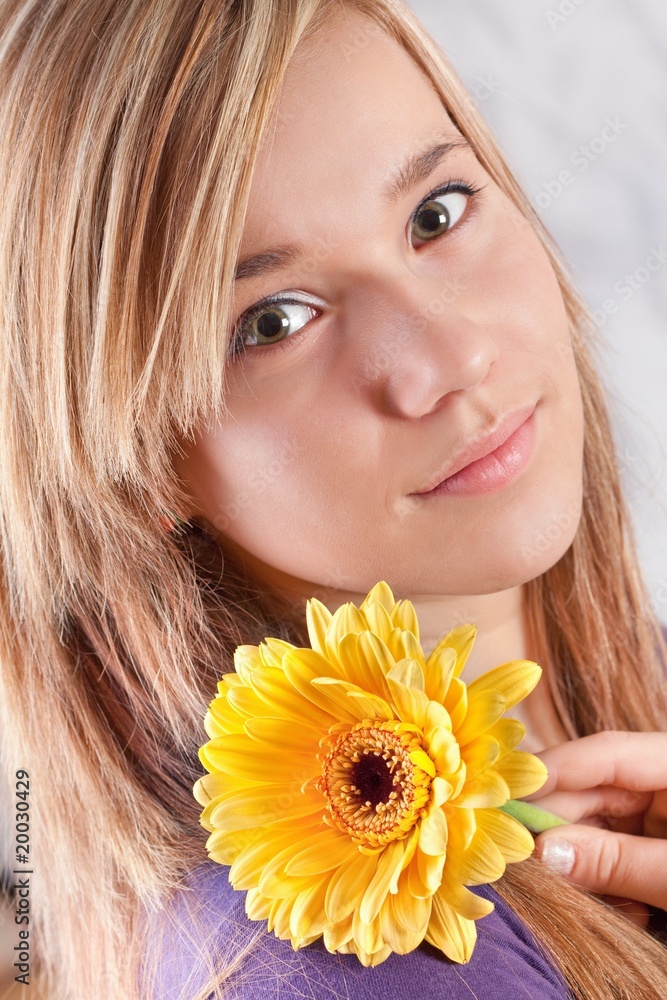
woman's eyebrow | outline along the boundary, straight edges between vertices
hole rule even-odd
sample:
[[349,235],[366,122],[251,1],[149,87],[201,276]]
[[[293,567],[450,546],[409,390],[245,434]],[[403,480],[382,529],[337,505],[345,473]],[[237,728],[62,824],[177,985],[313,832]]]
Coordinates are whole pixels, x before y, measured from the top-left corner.
[[[447,156],[459,149],[470,149],[470,143],[461,135],[454,139],[441,140],[431,144],[421,152],[410,154],[406,161],[391,177],[383,192],[384,199],[390,203],[394,203],[431,175]],[[281,269],[309,255],[311,249],[302,241],[271,248],[245,257],[239,261],[235,271],[235,281],[256,277]]]

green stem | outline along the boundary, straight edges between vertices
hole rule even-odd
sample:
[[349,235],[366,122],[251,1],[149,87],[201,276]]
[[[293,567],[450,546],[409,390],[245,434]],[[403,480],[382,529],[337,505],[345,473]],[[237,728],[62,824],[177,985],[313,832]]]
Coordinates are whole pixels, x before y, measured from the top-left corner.
[[558,826],[567,825],[568,821],[563,819],[555,814],[529,803],[519,800],[509,800],[505,805],[496,807],[518,820],[530,831],[534,833],[539,833]]

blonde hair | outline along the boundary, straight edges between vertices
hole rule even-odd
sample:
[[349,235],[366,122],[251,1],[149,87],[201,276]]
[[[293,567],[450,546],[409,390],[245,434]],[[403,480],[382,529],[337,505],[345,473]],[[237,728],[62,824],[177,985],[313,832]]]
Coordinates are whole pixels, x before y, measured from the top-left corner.
[[[0,540],[0,729],[6,781],[22,766],[31,775],[34,927],[39,964],[33,971],[52,997],[83,1000],[102,994],[138,998],[145,914],[158,911],[203,856],[205,838],[191,786],[201,772],[196,750],[205,739],[201,722],[219,675],[231,669],[234,646],[274,635],[308,646],[303,606],[290,606],[255,584],[199,523],[167,535],[159,519],[166,509],[188,518],[188,500],[171,468],[170,454],[201,416],[222,407],[233,281],[253,167],[292,53],[300,39],[349,5],[393,35],[432,79],[455,125],[471,142],[480,161],[544,243],[563,291],[585,408],[584,505],[579,531],[562,560],[524,588],[530,625],[561,722],[572,737],[604,729],[661,730],[667,722],[667,706],[659,659],[667,654],[639,569],[601,385],[590,357],[595,329],[553,243],[512,176],[493,138],[446,58],[400,0],[149,0],[0,0],[0,191]],[[494,884],[560,967],[576,998],[667,996],[664,947],[607,906],[529,859]],[[205,997],[239,959],[229,944],[212,964]]]

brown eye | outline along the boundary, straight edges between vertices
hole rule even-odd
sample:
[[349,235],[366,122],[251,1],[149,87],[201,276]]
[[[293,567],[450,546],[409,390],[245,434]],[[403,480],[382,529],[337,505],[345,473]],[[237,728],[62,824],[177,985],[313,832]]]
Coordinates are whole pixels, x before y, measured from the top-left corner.
[[449,191],[448,193],[432,196],[418,208],[413,219],[413,231],[419,240],[429,241],[445,233],[457,223],[465,211],[469,196],[460,191]]
[[291,338],[317,314],[318,310],[314,307],[298,301],[283,300],[274,302],[266,301],[255,306],[239,321],[233,347],[232,353],[239,353],[250,347],[269,347],[274,344],[281,347],[283,342]]

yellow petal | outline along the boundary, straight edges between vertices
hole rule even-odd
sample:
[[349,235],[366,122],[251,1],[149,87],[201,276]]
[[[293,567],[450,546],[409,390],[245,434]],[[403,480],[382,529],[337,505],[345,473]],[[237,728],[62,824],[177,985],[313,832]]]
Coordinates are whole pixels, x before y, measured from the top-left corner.
[[260,840],[261,829],[230,833],[217,830],[213,831],[207,840],[205,846],[210,859],[224,865],[232,865],[242,852],[254,842]]
[[454,909],[436,895],[433,897],[431,915],[425,940],[436,946],[451,960],[460,964],[468,963],[472,955],[477,935],[475,923],[458,915]]
[[457,658],[456,651],[450,647],[445,646],[434,656],[435,650],[427,659],[425,669],[425,690],[431,700],[440,703],[444,702],[447,692],[457,664]]
[[459,767],[461,756],[459,744],[456,738],[448,728],[438,727],[430,731],[429,740],[429,753],[433,758],[438,775],[451,775]]
[[474,885],[483,884],[494,881],[501,877],[505,870],[506,864],[502,854],[492,839],[478,826],[467,850],[461,854],[451,849],[448,853],[446,866],[451,877],[465,885]]
[[387,676],[388,681],[392,680],[421,692],[424,692],[424,673],[417,659],[409,658],[402,658],[392,667]]
[[526,727],[518,720],[506,717],[502,717],[487,731],[487,735],[491,737],[497,741],[503,754],[507,751],[513,749],[522,741],[526,733]]
[[391,614],[393,625],[400,628],[404,631],[409,631],[415,638],[416,642],[419,642],[420,637],[418,620],[414,606],[410,600],[406,599],[402,599],[396,603]]
[[244,731],[255,741],[272,744],[275,752],[291,753],[296,752],[318,753],[319,748],[319,742],[324,732],[306,724],[295,726],[291,720],[269,717],[258,717],[245,720]]
[[373,690],[387,699],[389,693],[385,678],[387,673],[392,669],[396,661],[385,643],[379,635],[367,630],[360,633],[357,637],[357,650],[359,658],[365,660],[371,667],[378,680],[377,686]]
[[229,882],[237,889],[246,889],[257,887],[259,880],[264,868],[269,862],[273,858],[294,841],[294,830],[268,834],[264,830],[264,835],[259,839],[253,841],[240,852],[234,861],[229,872]]
[[486,691],[496,691],[504,697],[507,709],[512,707],[525,697],[534,689],[542,674],[542,669],[538,664],[528,660],[514,660],[499,666],[487,672],[479,677],[468,686],[468,697],[470,702],[477,694]]
[[484,690],[473,697],[468,696],[468,703],[466,715],[461,725],[454,730],[459,743],[462,747],[471,740],[483,734],[498,720],[505,710],[506,704],[503,696],[497,692]]
[[349,712],[356,722],[367,718],[386,720],[395,718],[395,714],[391,706],[379,696],[371,694],[346,681],[330,677],[319,677],[312,680],[312,686],[329,699],[331,713],[340,717],[341,712]]
[[237,646],[234,652],[234,664],[236,673],[241,679],[244,685],[250,684],[250,672],[262,665],[259,648],[254,645],[245,644]]
[[426,854],[438,855],[444,852],[446,848],[448,836],[447,820],[444,811],[439,807],[431,810],[422,821],[420,828],[419,841],[419,850]]
[[344,678],[364,691],[386,698],[388,694],[383,670],[377,657],[367,639],[362,641],[362,637],[369,636],[369,632],[363,632],[358,634],[350,633],[344,637],[339,644],[339,657],[344,667]]
[[410,894],[408,886],[407,873],[403,874],[399,883],[398,893],[387,895],[380,912],[380,932],[385,942],[398,954],[407,954],[416,948],[424,939],[431,913],[431,898],[417,899]]
[[277,754],[268,744],[257,743],[245,735],[232,734],[222,736],[208,742],[199,751],[200,758],[208,770],[216,770],[252,781],[281,783],[286,782],[303,782],[308,778],[319,772],[319,764],[312,753],[291,753],[284,755]]
[[370,856],[358,853],[339,867],[331,876],[326,894],[324,906],[329,919],[335,923],[345,920],[360,903],[367,886],[372,878],[378,862],[379,855]]
[[313,649],[324,657],[326,657],[326,633],[332,618],[332,614],[326,606],[316,598],[313,597],[306,602],[306,619],[309,638],[310,643]]
[[382,604],[375,603],[368,606],[364,611],[364,615],[366,623],[366,630],[370,631],[374,634],[384,643],[386,643],[394,627],[392,621],[390,613]]
[[431,777],[435,777],[436,772],[434,763],[428,755],[421,749],[417,749],[410,752],[408,756],[412,763],[423,770]]
[[285,654],[297,648],[287,641],[278,638],[268,637],[259,645],[259,652],[263,665],[280,668]]
[[290,932],[293,938],[302,938],[322,935],[327,919],[324,909],[324,900],[328,879],[324,877],[310,887],[300,892],[294,901],[289,920]]
[[477,627],[471,623],[457,627],[446,634],[438,643],[429,656],[429,660],[437,658],[444,648],[453,648],[456,654],[457,660],[454,677],[459,677],[466,663],[477,633]]
[[326,801],[321,792],[311,786],[303,793],[297,783],[277,783],[249,787],[231,792],[219,797],[210,815],[210,822],[218,829],[230,831],[268,825],[280,820],[289,819],[293,820],[325,811]]
[[495,905],[490,901],[477,895],[466,888],[445,869],[438,893],[441,899],[454,909],[460,916],[470,920],[477,920],[493,911]]
[[469,846],[476,829],[476,810],[472,808],[453,807],[449,802],[445,807],[448,829],[448,842],[450,849],[460,852],[466,850]]
[[[494,764],[494,770],[503,777],[509,787],[509,798],[519,798],[529,795],[541,788],[548,776],[548,771],[545,764],[536,756],[527,752],[518,750],[512,750]],[[503,803],[492,803],[494,805]]]
[[346,704],[333,704],[329,696],[321,691],[313,682],[318,678],[326,676],[336,676],[339,671],[313,651],[299,650],[298,654],[286,654],[283,663],[283,668],[285,676],[293,687],[305,700],[325,713],[329,721],[329,729],[334,720],[356,723],[357,719],[356,709]]
[[356,909],[353,914],[353,939],[356,944],[358,949],[370,956],[384,948],[385,944],[380,931],[380,921],[377,919],[368,924],[361,920],[360,909]]
[[457,798],[452,800],[453,804],[470,808],[485,808],[502,805],[512,797],[506,781],[493,767],[481,773],[478,777],[466,782],[461,792]]
[[389,685],[392,701],[399,719],[406,721],[413,722],[422,728],[429,700],[424,691],[416,690],[392,679],[389,675],[387,681]]
[[433,894],[441,883],[446,856],[444,852],[436,856],[425,853],[419,850],[416,857],[416,862],[421,883]]
[[514,863],[525,859],[533,853],[535,842],[530,832],[518,821],[513,817],[497,809],[477,809],[475,813],[478,826],[485,831],[498,847],[507,863]]
[[384,580],[378,582],[373,586],[360,606],[360,610],[365,614],[375,605],[382,606],[385,611],[391,614],[396,604],[392,590]]
[[334,664],[340,664],[338,648],[343,636],[350,632],[359,633],[367,628],[367,622],[362,612],[351,602],[346,602],[337,608],[327,629],[325,637],[326,655]]
[[498,741],[487,735],[482,735],[463,746],[461,750],[461,756],[465,762],[466,766],[467,779],[470,780],[482,773],[496,762],[500,755],[500,749]]
[[342,951],[344,946],[349,942],[352,936],[352,913],[350,912],[349,916],[344,920],[331,924],[327,924],[324,929],[323,936],[324,945],[329,952],[333,953],[337,951]]
[[[272,708],[271,716],[290,719],[296,722],[313,725],[327,729],[332,720],[329,715],[318,708],[312,702],[300,696],[282,669],[263,667],[252,672],[252,688],[264,702]],[[294,653],[287,653],[286,657],[294,656]]]
[[394,840],[387,845],[378,859],[376,870],[365,891],[361,901],[359,915],[364,924],[369,924],[376,919],[386,895],[389,893],[390,883],[400,874],[404,853],[404,845],[402,841]]
[[468,703],[466,684],[457,677],[452,677],[445,698],[445,706],[450,716],[452,729],[455,733],[463,723],[466,715]]
[[295,853],[285,866],[285,872],[290,875],[301,876],[313,876],[326,872],[343,864],[351,857],[356,856],[357,852],[356,846],[350,837],[328,826],[295,846]]
[[245,911],[250,920],[263,920],[268,919],[273,901],[266,897],[262,896],[260,892],[256,889],[251,889],[247,891],[245,899]]

